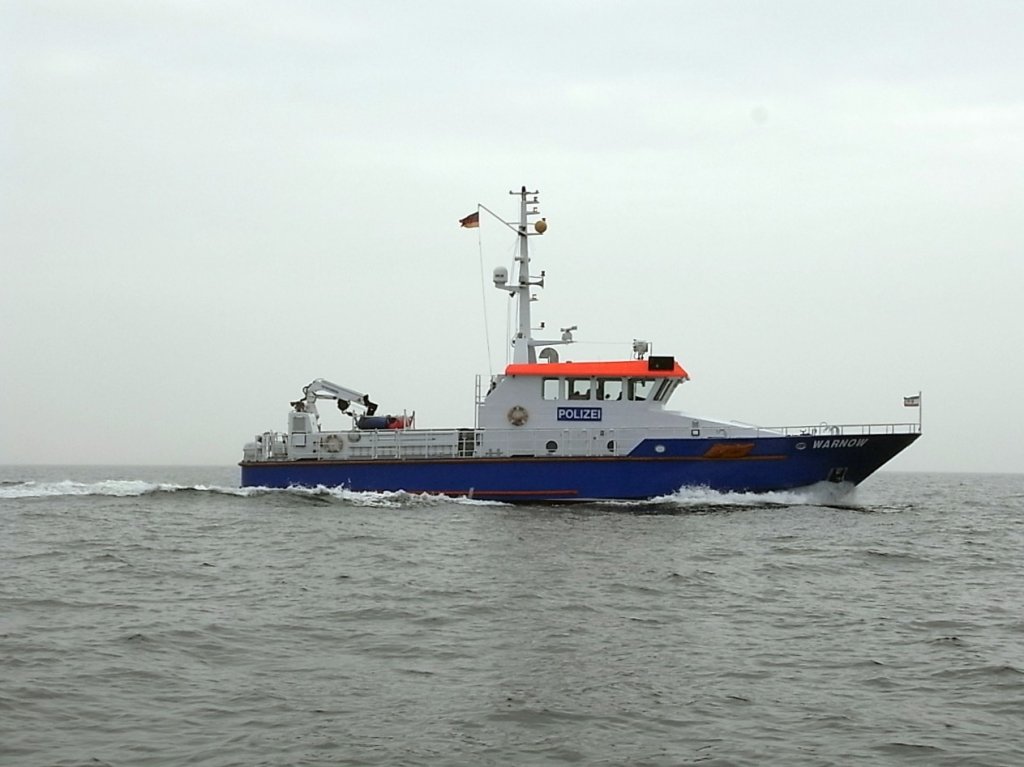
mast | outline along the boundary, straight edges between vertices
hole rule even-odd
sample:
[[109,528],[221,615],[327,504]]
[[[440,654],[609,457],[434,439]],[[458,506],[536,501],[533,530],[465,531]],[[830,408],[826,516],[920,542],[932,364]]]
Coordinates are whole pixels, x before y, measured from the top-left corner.
[[531,300],[530,289],[533,284],[543,284],[531,282],[529,267],[528,235],[527,231],[528,219],[528,196],[533,195],[531,203],[536,205],[538,192],[529,192],[524,185],[519,192],[509,191],[513,195],[519,194],[521,207],[518,229],[518,252],[515,259],[519,262],[517,283],[515,289],[518,301],[518,329],[512,341],[514,363],[536,363],[536,355],[532,340],[531,317]]
[[512,349],[512,362],[516,364],[537,363],[535,347],[544,345],[572,343],[572,332],[576,327],[564,328],[561,340],[536,340],[532,338],[531,305],[533,298],[530,291],[533,286],[544,287],[545,272],[541,271],[538,279],[531,276],[528,237],[543,234],[547,229],[546,219],[541,218],[533,223],[533,232],[528,231],[530,216],[539,216],[538,201],[538,191],[528,191],[524,185],[518,192],[510,190],[509,195],[518,195],[520,199],[520,215],[518,225],[503,220],[483,205],[477,205],[517,233],[518,240],[515,259],[518,263],[518,274],[512,279],[505,267],[496,267],[493,274],[494,286],[517,298],[518,324],[511,341]]

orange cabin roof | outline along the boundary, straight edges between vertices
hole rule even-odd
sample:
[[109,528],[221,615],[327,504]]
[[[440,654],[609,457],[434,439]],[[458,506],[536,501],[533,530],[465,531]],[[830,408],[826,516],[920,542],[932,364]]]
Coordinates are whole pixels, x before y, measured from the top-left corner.
[[569,362],[510,364],[505,368],[506,375],[540,376],[547,377],[588,377],[623,378],[629,377],[640,378],[664,378],[687,379],[688,375],[678,362],[673,361],[673,369],[663,370],[651,370],[647,360],[624,360],[626,361]]

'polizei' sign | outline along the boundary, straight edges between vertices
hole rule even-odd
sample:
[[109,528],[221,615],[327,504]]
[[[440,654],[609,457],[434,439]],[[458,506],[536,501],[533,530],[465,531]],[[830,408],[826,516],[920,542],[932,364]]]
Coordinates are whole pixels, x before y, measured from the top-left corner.
[[556,416],[558,421],[602,421],[602,408],[598,407],[566,407],[557,407]]

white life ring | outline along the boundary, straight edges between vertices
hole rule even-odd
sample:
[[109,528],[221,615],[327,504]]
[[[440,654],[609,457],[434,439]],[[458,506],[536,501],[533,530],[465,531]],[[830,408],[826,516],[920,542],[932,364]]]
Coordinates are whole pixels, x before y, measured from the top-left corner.
[[515,426],[522,426],[528,421],[529,415],[527,410],[521,405],[514,406],[508,411],[507,418],[510,423]]
[[322,440],[321,445],[325,451],[332,453],[336,453],[341,451],[343,445],[341,439],[336,435],[332,434]]

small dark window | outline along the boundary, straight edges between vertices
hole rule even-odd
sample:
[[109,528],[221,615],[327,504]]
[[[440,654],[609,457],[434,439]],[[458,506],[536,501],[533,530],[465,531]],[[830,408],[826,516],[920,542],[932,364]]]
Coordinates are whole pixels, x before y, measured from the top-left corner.
[[635,401],[642,401],[648,399],[652,390],[654,381],[651,379],[628,379],[628,398]]
[[588,400],[591,396],[591,379],[573,378],[568,379],[568,400]]
[[603,401],[613,401],[622,399],[623,387],[621,379],[597,379],[596,399]]

